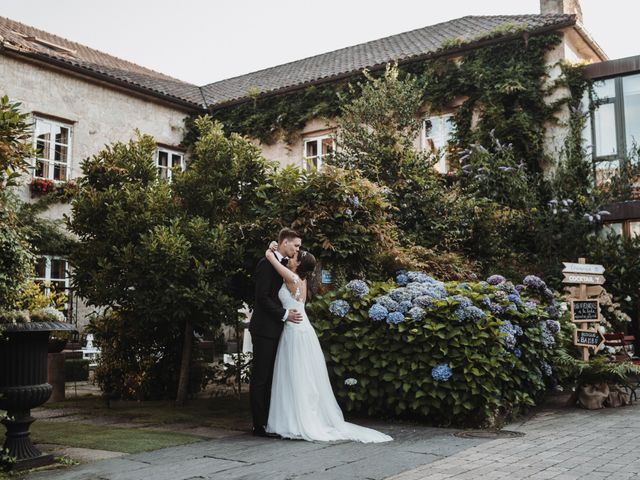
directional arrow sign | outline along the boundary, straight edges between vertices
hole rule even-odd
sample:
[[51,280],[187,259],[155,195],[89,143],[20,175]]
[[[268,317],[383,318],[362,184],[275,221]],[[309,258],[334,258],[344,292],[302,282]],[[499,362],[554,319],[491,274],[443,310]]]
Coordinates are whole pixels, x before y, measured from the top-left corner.
[[591,274],[573,273],[564,273],[564,278],[562,283],[575,284],[579,284],[600,285],[604,284],[606,278],[602,275]]
[[603,274],[605,270],[602,265],[594,264],[587,264],[573,263],[563,262],[564,267],[563,272],[578,273],[599,274]]
[[577,329],[574,336],[574,345],[578,346],[594,348],[595,350],[599,350],[604,343],[605,340],[603,335],[599,330],[583,329]]
[[[588,286],[586,293],[587,297],[597,297],[603,292],[603,287],[596,285]],[[569,296],[575,298],[580,298],[580,287],[564,287],[569,292]]]

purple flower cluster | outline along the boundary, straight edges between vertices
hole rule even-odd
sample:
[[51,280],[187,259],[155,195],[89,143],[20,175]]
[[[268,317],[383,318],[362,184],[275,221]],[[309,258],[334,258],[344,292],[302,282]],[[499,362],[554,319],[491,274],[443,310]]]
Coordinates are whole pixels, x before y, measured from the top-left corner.
[[395,312],[390,312],[387,317],[386,320],[388,324],[398,324],[404,321],[404,316],[401,312],[393,311]]
[[504,320],[502,325],[499,326],[499,331],[504,334],[503,339],[504,344],[506,348],[510,350],[515,348],[517,342],[516,339],[516,330],[512,323],[508,320]]
[[350,310],[350,304],[344,300],[335,300],[330,303],[329,307],[329,311],[334,315],[341,317],[345,317]]
[[495,286],[500,284],[506,282],[506,278],[504,276],[495,274],[497,275],[492,275],[485,280],[491,285]]
[[526,287],[535,290],[539,290],[541,291],[546,288],[546,284],[543,280],[538,277],[534,275],[529,275],[524,278],[523,283]]
[[545,322],[546,328],[553,334],[557,334],[560,330],[560,324],[558,321],[554,320],[548,320]]
[[369,288],[365,281],[361,280],[353,280],[347,283],[346,288],[352,292],[357,298],[362,298],[366,296],[369,292]]
[[540,369],[543,375],[547,377],[551,377],[553,375],[553,371],[551,366],[546,362],[542,361],[540,365]]
[[543,348],[552,348],[555,344],[555,338],[553,334],[547,326],[546,322],[541,322],[540,326],[541,330],[541,341]]
[[383,306],[378,303],[374,303],[371,307],[368,312],[370,318],[375,321],[382,321],[386,319],[389,313],[387,309]]

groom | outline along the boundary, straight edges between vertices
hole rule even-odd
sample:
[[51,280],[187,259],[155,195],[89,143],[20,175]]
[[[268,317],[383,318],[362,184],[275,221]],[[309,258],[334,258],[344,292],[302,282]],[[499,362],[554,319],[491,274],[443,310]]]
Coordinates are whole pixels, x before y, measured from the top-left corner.
[[[255,294],[255,305],[249,328],[253,345],[253,365],[250,384],[250,398],[253,421],[253,435],[267,437],[277,437],[266,432],[265,428],[267,424],[275,359],[279,340],[285,321],[296,323],[302,322],[302,314],[296,310],[285,310],[278,297],[278,293],[283,283],[282,278],[264,256],[258,263],[255,274],[256,283]],[[285,266],[288,259],[297,255],[301,245],[301,237],[295,230],[285,228],[280,231],[278,239],[278,245],[275,255]]]

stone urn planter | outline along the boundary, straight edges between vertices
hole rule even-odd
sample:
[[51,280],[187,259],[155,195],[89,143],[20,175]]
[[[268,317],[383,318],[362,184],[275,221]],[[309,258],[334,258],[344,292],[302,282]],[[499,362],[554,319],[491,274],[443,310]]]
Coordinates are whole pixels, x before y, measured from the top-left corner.
[[76,331],[72,324],[53,322],[2,324],[4,338],[0,342],[0,410],[7,410],[7,418],[2,421],[6,428],[6,438],[4,445],[10,455],[17,459],[14,469],[32,468],[53,462],[53,456],[40,452],[31,442],[29,428],[35,419],[30,415],[30,410],[45,403],[53,391],[51,385],[47,383],[47,366],[48,344],[50,332],[57,331]]

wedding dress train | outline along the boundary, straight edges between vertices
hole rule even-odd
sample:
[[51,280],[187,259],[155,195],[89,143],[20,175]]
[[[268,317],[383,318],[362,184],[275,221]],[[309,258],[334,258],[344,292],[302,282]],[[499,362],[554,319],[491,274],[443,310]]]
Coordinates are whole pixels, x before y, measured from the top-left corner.
[[303,321],[298,324],[286,322],[280,339],[275,363],[267,431],[278,434],[285,438],[300,439],[311,441],[327,441],[350,440],[368,443],[392,441],[391,437],[375,430],[346,422],[333,393],[329,379],[325,361],[316,333],[309,321],[305,311],[304,303],[295,299],[284,283],[279,292],[279,298],[285,309],[295,309],[302,313]]

